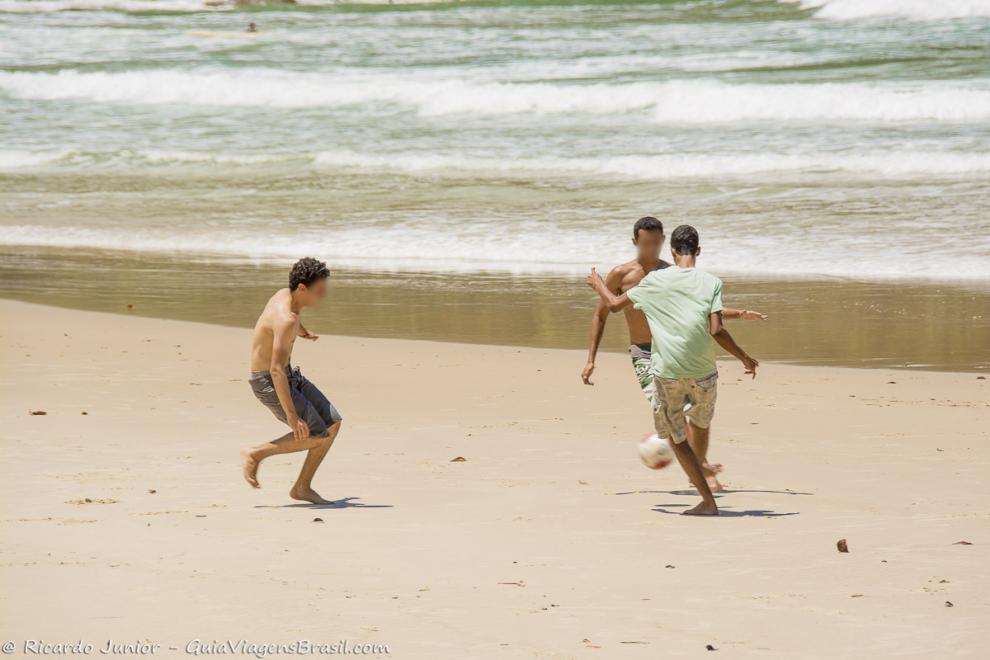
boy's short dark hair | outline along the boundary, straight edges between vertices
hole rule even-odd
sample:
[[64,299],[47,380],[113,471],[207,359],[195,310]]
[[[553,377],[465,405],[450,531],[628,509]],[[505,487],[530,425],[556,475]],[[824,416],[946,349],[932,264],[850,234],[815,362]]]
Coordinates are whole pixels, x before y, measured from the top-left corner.
[[295,291],[297,287],[301,284],[308,286],[319,280],[328,278],[330,273],[325,263],[309,257],[301,259],[294,264],[290,273],[289,284],[290,291]]
[[656,231],[663,235],[663,226],[660,220],[651,216],[645,216],[636,221],[633,231],[634,239],[638,238],[639,231]]
[[693,256],[697,251],[699,244],[699,236],[697,230],[693,227],[689,225],[681,225],[674,230],[671,236],[670,243],[673,250],[678,254],[684,256]]

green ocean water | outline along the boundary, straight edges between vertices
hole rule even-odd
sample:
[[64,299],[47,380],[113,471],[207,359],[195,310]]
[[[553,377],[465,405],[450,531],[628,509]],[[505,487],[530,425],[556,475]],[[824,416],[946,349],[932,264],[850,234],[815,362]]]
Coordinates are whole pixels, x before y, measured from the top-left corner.
[[[990,4],[981,1],[839,0],[815,4],[758,0],[637,2],[491,2],[401,6],[270,3],[248,8],[190,0],[3,0],[0,4],[0,216],[1,244],[122,249],[278,262],[309,252],[347,268],[571,274],[628,258],[628,226],[643,213],[700,227],[712,269],[737,274],[986,280],[990,274],[990,205],[985,188],[990,169]],[[242,32],[251,20],[260,25],[258,35]]]

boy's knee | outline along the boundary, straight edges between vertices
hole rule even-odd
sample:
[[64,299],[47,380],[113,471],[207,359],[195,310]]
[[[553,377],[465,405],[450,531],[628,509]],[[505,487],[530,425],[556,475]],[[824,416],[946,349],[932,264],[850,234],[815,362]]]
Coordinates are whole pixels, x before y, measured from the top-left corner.
[[332,437],[336,435],[340,428],[342,422],[341,418],[336,420],[330,420],[328,423],[328,437]]

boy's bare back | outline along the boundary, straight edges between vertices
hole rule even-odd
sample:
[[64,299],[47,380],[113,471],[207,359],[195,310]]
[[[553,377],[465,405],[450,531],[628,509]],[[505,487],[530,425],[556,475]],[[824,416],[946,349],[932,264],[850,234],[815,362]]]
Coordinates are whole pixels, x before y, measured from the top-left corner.
[[[292,339],[289,352],[291,356],[291,349],[298,331],[300,321],[299,316],[291,310],[291,295],[288,288],[283,288],[278,291],[270,298],[256,323],[252,340],[251,357],[251,364],[250,368],[252,372],[266,371],[270,370],[276,328],[284,329],[288,325],[293,326]],[[285,364],[280,366],[285,367],[288,363],[288,359]]]

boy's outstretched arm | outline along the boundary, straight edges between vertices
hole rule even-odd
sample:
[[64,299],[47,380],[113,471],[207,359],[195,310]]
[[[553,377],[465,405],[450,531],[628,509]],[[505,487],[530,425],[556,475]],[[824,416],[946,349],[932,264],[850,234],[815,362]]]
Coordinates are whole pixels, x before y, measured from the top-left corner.
[[760,312],[752,310],[743,310],[731,308],[725,308],[722,310],[724,319],[758,320],[767,320],[768,316]]
[[722,317],[723,311],[710,313],[709,321],[709,326],[710,334],[720,346],[742,362],[745,368],[745,373],[750,374],[755,378],[758,365],[758,361],[751,357],[736,343],[734,339],[722,323]]
[[632,305],[633,302],[626,293],[617,295],[611,291],[594,268],[592,268],[590,273],[586,279],[587,284],[598,293],[603,302],[610,312],[614,313],[622,310]]
[[[582,381],[587,385],[593,385],[591,378],[595,368],[595,362],[608,317],[610,313],[604,301],[599,301],[592,318],[589,349],[587,361],[582,373]],[[606,286],[612,292],[617,294],[620,290],[622,273],[617,266],[610,271],[606,279]]]

